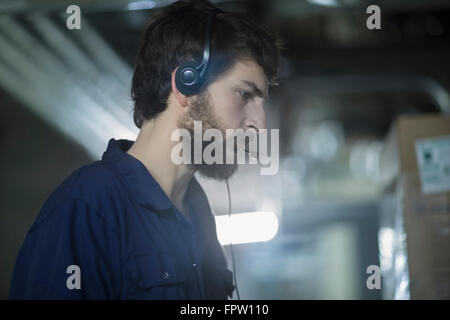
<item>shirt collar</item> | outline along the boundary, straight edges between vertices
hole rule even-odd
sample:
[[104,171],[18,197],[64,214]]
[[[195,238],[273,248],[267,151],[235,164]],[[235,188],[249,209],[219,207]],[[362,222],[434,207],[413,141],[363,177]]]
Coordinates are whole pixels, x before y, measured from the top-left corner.
[[[158,183],[153,177],[141,161],[130,155],[126,151],[131,147],[134,142],[129,140],[120,140],[110,139],[107,149],[103,155],[102,160],[114,166],[122,179],[141,205],[148,207],[157,211],[176,210],[171,201],[164,192]],[[193,176],[186,192],[185,199],[190,208],[196,210],[211,212],[207,198],[203,190],[197,181]]]

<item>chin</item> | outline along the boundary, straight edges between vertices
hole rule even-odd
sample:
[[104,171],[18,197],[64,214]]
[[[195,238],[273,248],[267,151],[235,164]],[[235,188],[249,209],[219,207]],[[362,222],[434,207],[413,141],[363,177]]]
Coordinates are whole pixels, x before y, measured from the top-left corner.
[[205,177],[214,179],[220,181],[221,181],[225,180],[229,178],[237,171],[238,165],[236,164],[214,164],[210,165],[202,164],[195,167],[199,173],[201,175]]

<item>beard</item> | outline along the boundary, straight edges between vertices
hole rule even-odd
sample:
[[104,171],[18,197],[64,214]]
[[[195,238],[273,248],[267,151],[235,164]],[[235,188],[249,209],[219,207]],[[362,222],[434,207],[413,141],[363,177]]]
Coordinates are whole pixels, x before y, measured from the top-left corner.
[[[212,141],[203,141],[202,137],[204,133],[207,129],[217,129],[221,131],[224,138],[226,129],[216,115],[214,111],[208,91],[205,91],[193,102],[189,108],[188,112],[183,115],[178,121],[178,128],[188,130],[192,138],[191,141],[191,164],[187,165],[201,175],[205,177],[221,181],[229,178],[236,172],[237,168],[236,160],[231,164],[226,164],[226,155],[227,151],[226,146],[226,138],[223,139],[223,159],[222,164],[218,163],[214,163],[210,164],[204,163],[203,157],[201,157],[202,161],[199,165],[194,162],[194,140],[199,139],[202,141],[202,156],[205,149]],[[202,121],[202,136],[195,136],[194,127],[194,121]]]

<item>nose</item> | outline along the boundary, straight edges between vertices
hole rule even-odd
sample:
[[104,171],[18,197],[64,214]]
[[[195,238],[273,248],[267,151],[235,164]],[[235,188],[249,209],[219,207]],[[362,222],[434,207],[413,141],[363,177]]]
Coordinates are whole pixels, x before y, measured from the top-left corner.
[[253,128],[257,131],[258,131],[262,129],[266,129],[266,117],[264,107],[264,103],[262,102],[255,103],[249,108],[245,124],[247,129],[249,128]]

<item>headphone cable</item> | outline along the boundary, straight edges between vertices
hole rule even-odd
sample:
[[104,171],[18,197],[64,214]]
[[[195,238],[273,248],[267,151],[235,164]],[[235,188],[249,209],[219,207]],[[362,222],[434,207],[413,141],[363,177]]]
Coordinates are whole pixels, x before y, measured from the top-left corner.
[[[233,249],[231,241],[231,236],[230,239],[230,244],[229,242],[231,252],[232,260],[233,273],[234,287],[235,287],[238,300],[240,300],[240,296],[237,284],[235,262],[234,258]],[[228,179],[226,179],[226,183],[228,196],[228,215],[230,220],[228,221],[231,221],[231,196],[229,184]]]

